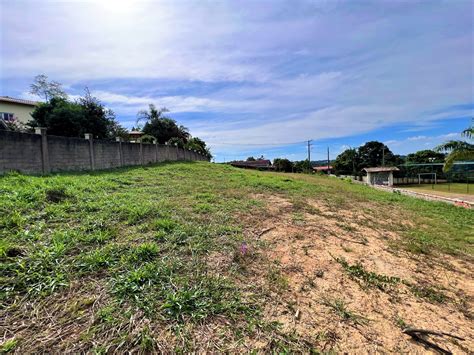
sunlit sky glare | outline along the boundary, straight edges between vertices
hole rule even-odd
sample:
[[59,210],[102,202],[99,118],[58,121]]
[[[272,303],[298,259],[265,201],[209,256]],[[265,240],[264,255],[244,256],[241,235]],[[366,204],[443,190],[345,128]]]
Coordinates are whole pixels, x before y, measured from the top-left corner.
[[29,98],[29,86],[35,75],[42,73],[62,83],[71,97],[82,94],[85,86],[108,107],[112,108],[123,125],[130,128],[135,124],[136,114],[150,103],[167,107],[172,117],[209,143],[217,161],[245,158],[249,156],[284,157],[294,160],[306,158],[305,140],[313,139],[312,157],[323,160],[329,146],[332,158],[349,146],[357,146],[369,140],[383,141],[396,153],[403,154],[432,147],[448,139],[456,139],[474,115],[474,57],[473,1],[415,1],[329,1],[179,1],[112,0],[94,1],[0,0],[0,85],[0,95]]

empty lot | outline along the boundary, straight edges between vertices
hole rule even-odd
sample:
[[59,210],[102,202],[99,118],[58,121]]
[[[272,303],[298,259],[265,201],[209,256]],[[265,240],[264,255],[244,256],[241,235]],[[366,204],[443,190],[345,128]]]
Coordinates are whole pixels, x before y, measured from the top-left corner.
[[456,354],[474,349],[473,305],[474,299],[473,263],[474,211],[449,205],[425,201],[380,191],[332,178],[291,174],[263,173],[207,163],[173,163],[103,172],[34,177],[11,174],[0,178],[0,220],[2,271],[2,349],[20,353],[56,350],[60,352],[161,351],[279,351],[373,351],[422,352],[425,346],[402,332],[407,326],[451,333],[465,340],[448,337],[429,337],[439,346]]

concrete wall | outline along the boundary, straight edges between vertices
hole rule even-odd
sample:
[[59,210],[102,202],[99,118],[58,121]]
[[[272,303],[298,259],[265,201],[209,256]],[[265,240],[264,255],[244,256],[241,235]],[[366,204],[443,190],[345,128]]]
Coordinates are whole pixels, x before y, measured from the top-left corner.
[[207,158],[195,152],[172,146],[142,143],[114,142],[99,140],[52,136],[46,135],[44,129],[36,134],[23,133],[0,130],[0,175],[9,171],[17,171],[36,174],[65,171],[98,170],[125,166],[144,165],[158,162],[182,160],[193,161],[207,161]]
[[[88,170],[91,168],[89,152],[89,142],[85,139],[54,136],[47,136],[47,147],[49,155],[50,169],[53,172],[73,170],[79,171],[82,170]],[[22,171],[21,166],[15,170]],[[42,171],[34,171],[37,173],[42,173]],[[0,147],[4,143],[0,142]],[[41,139],[41,135],[37,135]]]
[[13,132],[3,131],[0,130],[0,173],[12,170],[20,170],[26,173],[33,173],[42,172],[42,161],[41,140],[41,136],[33,134],[29,134]]

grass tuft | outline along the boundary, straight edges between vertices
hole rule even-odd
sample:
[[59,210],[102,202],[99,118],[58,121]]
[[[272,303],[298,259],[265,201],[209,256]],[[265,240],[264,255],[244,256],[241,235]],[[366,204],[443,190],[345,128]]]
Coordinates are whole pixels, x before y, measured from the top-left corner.
[[329,300],[331,299],[327,299],[323,301],[324,305],[332,309],[342,320],[346,321],[350,321],[357,325],[366,325],[369,321],[367,318],[357,314],[350,310],[348,308],[346,304],[343,300],[339,299]]
[[379,289],[384,291],[388,290],[391,286],[395,285],[401,282],[401,278],[388,276],[366,271],[362,264],[358,263],[354,265],[350,265],[344,258],[337,258],[335,259],[352,278],[356,280],[360,281],[365,285],[371,287],[375,287]]

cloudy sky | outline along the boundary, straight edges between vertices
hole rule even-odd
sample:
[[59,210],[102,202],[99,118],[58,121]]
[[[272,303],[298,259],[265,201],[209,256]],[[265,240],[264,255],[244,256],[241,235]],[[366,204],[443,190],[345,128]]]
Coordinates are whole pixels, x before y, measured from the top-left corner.
[[137,112],[151,103],[169,108],[171,116],[189,128],[192,134],[208,141],[217,161],[244,158],[250,155],[303,159],[306,153],[305,140],[313,139],[312,157],[323,158],[328,146],[333,157],[346,147],[359,145],[369,140],[382,140],[396,153],[404,154],[420,149],[430,148],[443,141],[458,137],[458,132],[469,125],[474,110],[473,29],[473,1],[452,0],[440,1],[357,1],[322,0],[318,1],[201,1],[98,0],[94,1],[0,0],[1,31],[0,44],[0,95],[29,98],[29,86],[35,75],[42,73],[62,83],[70,95],[82,94],[85,85],[109,107],[115,111],[119,120],[128,128],[134,125]]

